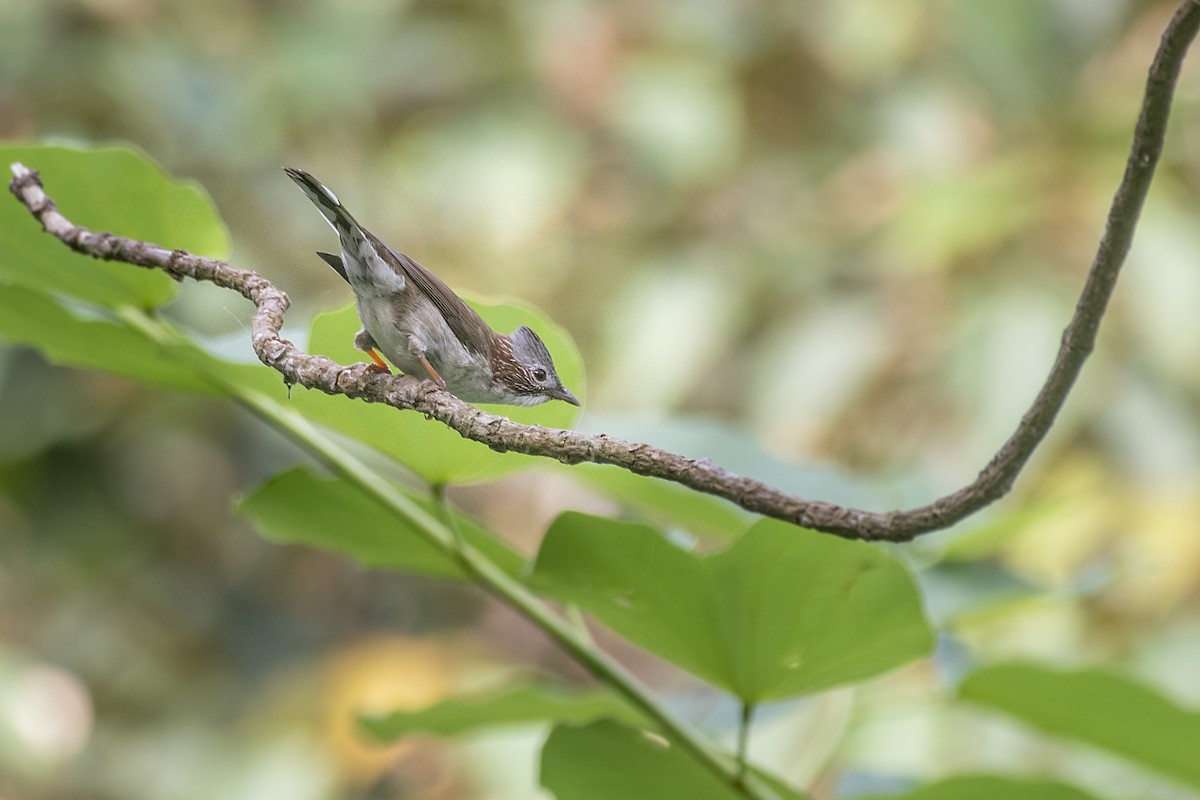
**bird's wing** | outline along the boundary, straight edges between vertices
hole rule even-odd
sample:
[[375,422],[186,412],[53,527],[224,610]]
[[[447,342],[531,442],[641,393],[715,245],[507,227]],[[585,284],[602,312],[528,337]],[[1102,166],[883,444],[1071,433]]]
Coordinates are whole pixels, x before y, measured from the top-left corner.
[[382,260],[411,281],[414,287],[434,304],[453,332],[469,351],[487,357],[491,355],[493,331],[474,309],[465,302],[437,276],[413,259],[387,246],[372,234],[364,231]]

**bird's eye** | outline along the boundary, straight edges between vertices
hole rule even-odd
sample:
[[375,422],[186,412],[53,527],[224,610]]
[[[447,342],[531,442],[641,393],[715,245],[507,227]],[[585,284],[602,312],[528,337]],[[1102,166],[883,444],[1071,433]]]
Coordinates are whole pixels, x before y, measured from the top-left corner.
[[538,368],[533,371],[533,375],[535,379],[540,382],[545,380],[547,377],[547,373],[544,369]]

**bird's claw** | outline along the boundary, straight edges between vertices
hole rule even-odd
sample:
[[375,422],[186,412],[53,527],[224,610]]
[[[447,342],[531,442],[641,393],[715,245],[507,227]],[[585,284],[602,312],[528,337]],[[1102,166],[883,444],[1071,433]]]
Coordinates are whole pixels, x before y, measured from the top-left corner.
[[391,374],[391,370],[378,354],[373,348],[368,348],[364,351],[371,357],[372,363],[367,366],[367,371],[380,373]]

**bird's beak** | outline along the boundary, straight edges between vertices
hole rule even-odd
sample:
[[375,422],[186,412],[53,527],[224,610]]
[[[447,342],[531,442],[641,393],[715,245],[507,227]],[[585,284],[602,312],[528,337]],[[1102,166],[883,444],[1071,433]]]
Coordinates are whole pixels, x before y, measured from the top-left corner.
[[548,393],[550,397],[561,400],[576,406],[581,406],[580,401],[567,389],[561,386],[556,389]]

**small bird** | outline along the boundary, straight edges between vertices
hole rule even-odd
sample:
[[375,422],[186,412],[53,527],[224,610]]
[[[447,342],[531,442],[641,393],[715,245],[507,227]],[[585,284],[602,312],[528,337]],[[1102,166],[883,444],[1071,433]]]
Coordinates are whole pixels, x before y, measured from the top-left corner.
[[349,283],[354,292],[363,329],[355,336],[355,345],[370,356],[376,371],[391,372],[377,350],[406,374],[429,379],[464,401],[532,406],[556,399],[578,406],[580,401],[562,384],[546,346],[532,329],[523,325],[511,334],[496,333],[477,313],[434,274],[414,260],[388,247],[356,221],[333,193],[304,170],[285,168],[286,174],[297,183],[339,235],[342,257],[326,253],[317,254]]

